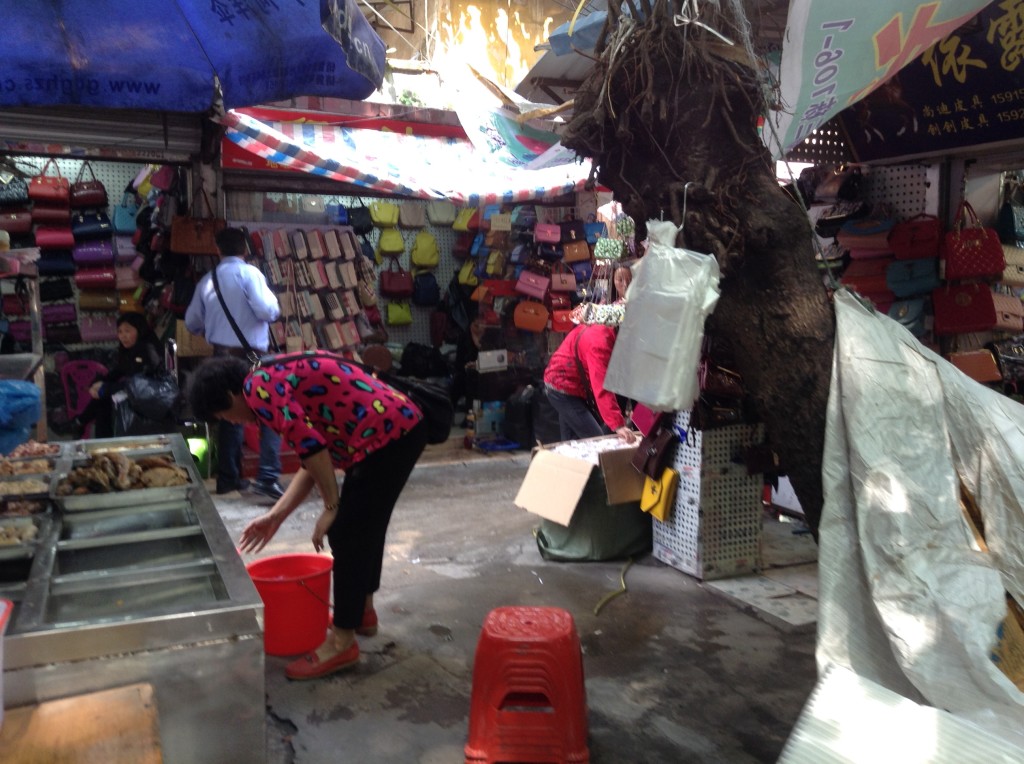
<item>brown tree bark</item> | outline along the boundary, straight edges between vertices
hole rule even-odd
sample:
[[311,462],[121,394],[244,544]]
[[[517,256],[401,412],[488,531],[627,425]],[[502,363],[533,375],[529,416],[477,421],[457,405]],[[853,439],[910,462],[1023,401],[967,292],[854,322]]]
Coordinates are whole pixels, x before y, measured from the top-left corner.
[[[806,213],[776,182],[773,162],[757,133],[757,119],[767,108],[757,70],[741,46],[728,46],[698,25],[675,26],[664,2],[645,7],[649,21],[639,25],[611,9],[592,72],[575,97],[574,115],[563,136],[563,144],[594,161],[598,182],[610,188],[637,224],[637,239],[644,239],[647,219],[669,218],[684,225],[676,244],[717,257],[722,274],[721,297],[706,327],[714,348],[724,350],[742,376],[766,430],[768,439],[790,479],[815,537],[823,499],[821,475],[824,429],[834,338],[834,313],[814,260],[812,234]],[[733,39],[740,39],[743,21],[705,12],[701,20]]]

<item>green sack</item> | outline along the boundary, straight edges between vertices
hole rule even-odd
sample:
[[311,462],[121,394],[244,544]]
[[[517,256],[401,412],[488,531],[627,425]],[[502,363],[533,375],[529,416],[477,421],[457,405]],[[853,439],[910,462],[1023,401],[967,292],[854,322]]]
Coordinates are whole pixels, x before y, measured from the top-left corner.
[[608,505],[603,481],[598,477],[590,477],[568,527],[544,519],[537,534],[537,544],[542,558],[551,561],[599,561],[621,559],[645,554],[652,549],[652,518],[640,510],[639,501]]

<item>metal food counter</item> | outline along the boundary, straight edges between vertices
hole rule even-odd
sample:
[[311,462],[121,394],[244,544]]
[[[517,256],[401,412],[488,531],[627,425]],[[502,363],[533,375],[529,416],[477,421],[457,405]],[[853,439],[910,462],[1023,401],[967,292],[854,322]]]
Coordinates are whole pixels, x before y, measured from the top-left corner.
[[[15,603],[3,645],[3,702],[7,708],[140,682],[153,684],[158,709],[163,760],[171,764],[265,762],[265,661],[263,645],[263,604],[202,481],[181,434],[62,442],[57,453],[33,456],[35,463],[9,474],[20,460],[9,460],[0,481],[0,511],[18,509],[18,517],[7,511],[0,520],[0,597]],[[111,482],[122,490],[66,493],[68,476],[96,487]],[[108,472],[96,476],[84,471],[103,463]],[[131,474],[117,472],[114,465],[134,464]]]

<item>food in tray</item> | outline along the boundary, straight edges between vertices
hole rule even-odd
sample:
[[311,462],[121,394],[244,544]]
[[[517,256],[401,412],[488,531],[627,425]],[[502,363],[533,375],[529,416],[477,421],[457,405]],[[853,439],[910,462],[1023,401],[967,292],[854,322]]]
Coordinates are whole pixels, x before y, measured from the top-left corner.
[[0,506],[0,516],[11,516],[20,517],[29,516],[36,513],[43,512],[46,508],[46,502],[39,500],[18,500],[10,500]]
[[56,443],[51,444],[38,442],[32,439],[20,444],[7,455],[10,458],[34,457],[54,455],[60,453],[60,445]]
[[130,458],[116,451],[91,455],[87,463],[71,470],[68,475],[59,481],[56,490],[57,495],[61,496],[103,493],[139,489],[185,485],[190,482],[187,471],[176,464],[172,457],[160,455]]
[[51,460],[43,458],[35,458],[11,460],[0,456],[0,475],[44,474],[50,472],[53,468],[53,464]]
[[48,493],[48,487],[47,483],[36,479],[28,479],[24,480],[0,480],[0,497],[5,496],[19,496],[43,494]]
[[0,523],[0,547],[5,546],[9,546],[28,543],[35,539],[38,531],[36,526],[33,522],[23,523],[12,523]]

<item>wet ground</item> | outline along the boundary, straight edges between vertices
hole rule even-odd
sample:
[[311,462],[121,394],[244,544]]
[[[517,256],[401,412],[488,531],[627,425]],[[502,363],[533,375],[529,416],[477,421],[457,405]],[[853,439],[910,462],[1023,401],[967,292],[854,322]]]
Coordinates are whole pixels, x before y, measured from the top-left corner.
[[[591,763],[775,762],[815,682],[814,628],[789,632],[755,615],[711,587],[646,555],[627,568],[626,561],[573,563],[547,562],[540,557],[533,534],[540,521],[512,503],[530,461],[527,452],[481,456],[454,447],[437,447],[418,465],[395,511],[388,535],[382,587],[376,599],[381,631],[373,638],[359,638],[363,659],[354,669],[317,681],[291,682],[282,673],[289,659],[267,656],[267,764],[315,764],[348,761],[364,764],[443,764],[464,762],[473,680],[473,658],[484,618],[494,607],[518,605],[561,607],[572,614],[583,648]],[[301,506],[258,557],[313,550],[309,539],[319,500]],[[261,508],[252,497],[233,494],[214,498],[233,539]],[[627,590],[594,611],[604,597],[620,589],[623,576]]]

